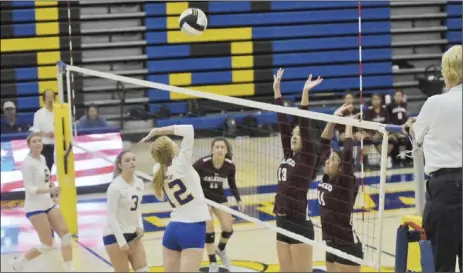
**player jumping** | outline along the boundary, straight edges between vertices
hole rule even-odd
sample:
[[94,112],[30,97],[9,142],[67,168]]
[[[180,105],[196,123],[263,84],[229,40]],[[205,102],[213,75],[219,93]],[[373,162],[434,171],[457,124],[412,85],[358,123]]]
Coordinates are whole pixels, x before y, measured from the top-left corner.
[[[307,197],[308,189],[314,174],[317,157],[314,145],[311,141],[309,131],[309,120],[305,118],[298,118],[298,125],[292,130],[286,115],[277,113],[279,125],[284,157],[281,162],[277,172],[278,185],[274,210],[276,217],[277,226],[286,230],[296,233],[313,240],[314,238],[314,229],[313,224],[308,215]],[[277,252],[280,265],[281,272],[312,272],[312,246],[308,245],[279,233],[277,235]],[[311,74],[303,87],[300,109],[308,110],[309,100],[309,91],[323,81],[320,77],[313,82]],[[281,95],[280,86],[281,79],[284,71],[279,69],[276,76],[274,74],[274,92],[275,104],[279,105],[283,105],[283,100]]]
[[[173,209],[170,221],[166,228],[163,238],[163,262],[165,272],[198,272],[202,261],[206,236],[206,221],[211,220],[209,212],[201,186],[199,175],[192,166],[192,156],[194,141],[194,130],[192,125],[176,125],[160,128],[154,128],[140,143],[144,142],[157,135],[162,135],[151,144],[151,155],[157,163],[154,167],[154,177],[152,183],[155,195],[158,199],[163,200],[165,195]],[[168,137],[163,135],[174,135],[183,137],[180,150],[178,152],[178,146]]]
[[[317,196],[320,206],[323,240],[326,240],[327,245],[354,256],[363,259],[362,244],[353,229],[352,220],[352,215],[355,201],[358,191],[358,185],[357,180],[354,174],[353,143],[353,139],[352,126],[346,126],[345,133],[344,147],[342,151],[334,151],[330,153],[331,149],[330,143],[333,137],[335,125],[334,123],[328,123],[325,128],[321,136],[320,156],[321,162],[325,162],[323,168],[324,174],[321,182],[318,186]],[[326,252],[326,266],[328,272],[360,272],[360,265],[330,253]],[[348,106],[345,103],[342,107],[335,111],[334,115],[342,116]]]
[[31,249],[20,257],[16,257],[12,262],[13,271],[22,271],[27,261],[35,258],[51,250],[53,246],[53,235],[52,230],[56,231],[61,239],[61,249],[66,271],[69,272],[75,271],[72,264],[72,238],[60,209],[56,207],[52,196],[56,198],[58,196],[60,189],[50,182],[51,176],[49,168],[47,167],[45,158],[41,153],[43,149],[42,138],[39,133],[33,133],[27,138],[27,142],[30,152],[25,159],[22,165],[21,172],[24,180],[25,196],[24,208],[26,216],[29,220],[38,234],[41,244]]
[[114,179],[108,188],[107,193],[108,224],[104,231],[103,241],[107,252],[113,267],[116,272],[129,272],[129,261],[135,272],[148,272],[145,250],[143,244],[140,239],[144,232],[142,216],[140,207],[144,189],[144,182],[139,178],[135,176],[136,164],[134,153],[123,151],[116,157]]
[[[236,168],[232,160],[232,145],[224,138],[217,138],[213,140],[211,147],[212,151],[211,154],[196,161],[193,166],[200,176],[203,191],[206,198],[220,204],[228,205],[228,200],[225,194],[223,186],[224,182],[228,181],[229,186],[238,204],[239,211],[243,211],[244,207],[239,194],[235,179]],[[225,249],[227,243],[233,233],[233,216],[229,213],[209,206],[209,210],[212,218],[214,213],[217,216],[220,222],[222,232],[219,244],[216,250],[215,242],[214,224],[212,220],[206,222],[206,249],[208,253],[210,263],[209,272],[219,272],[215,253],[217,253],[221,259],[224,266],[230,271],[231,264],[229,259],[226,254]]]

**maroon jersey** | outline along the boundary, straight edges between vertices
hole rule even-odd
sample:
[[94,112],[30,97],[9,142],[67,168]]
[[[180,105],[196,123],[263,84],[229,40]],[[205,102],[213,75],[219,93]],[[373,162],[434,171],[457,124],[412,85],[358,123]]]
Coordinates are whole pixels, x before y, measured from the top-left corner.
[[365,116],[365,120],[374,122],[383,123],[389,123],[389,117],[385,106],[382,106],[379,108],[379,112],[376,111],[373,106],[370,106],[366,112]]
[[[320,206],[320,212],[322,228],[323,240],[329,240],[341,243],[354,243],[354,237],[353,228],[351,220],[358,188],[357,180],[354,174],[353,165],[354,164],[352,151],[353,147],[353,142],[352,138],[346,138],[344,143],[342,163],[340,173],[336,176],[331,178],[327,175],[324,175],[322,181],[318,184],[317,195]],[[321,159],[325,162],[330,153],[330,140],[321,139],[320,153]]]
[[[316,163],[317,156],[314,150],[314,144],[310,141],[309,130],[309,120],[304,118],[298,118],[298,124],[300,129],[300,133],[302,145],[301,152],[293,153],[291,149],[291,126],[286,115],[279,113],[277,114],[284,157],[281,161],[277,173],[278,185],[275,200],[274,214],[290,216],[289,217],[302,220],[307,219],[308,215],[307,206],[307,194],[313,175]],[[283,104],[282,98],[275,99],[275,104],[279,105]],[[299,108],[307,110],[309,106],[302,106]]]
[[200,177],[201,181],[201,185],[204,192],[206,196],[225,196],[224,188],[223,185],[225,181],[228,181],[229,186],[234,196],[237,201],[241,201],[235,178],[236,168],[234,164],[231,159],[226,158],[221,168],[220,169],[216,169],[213,164],[211,155],[199,159],[193,164],[193,168],[196,170]]
[[397,104],[393,102],[388,105],[387,104],[387,109],[388,115],[390,120],[388,121],[392,124],[397,125],[401,125],[405,124],[408,118],[407,109],[407,103],[403,103]]

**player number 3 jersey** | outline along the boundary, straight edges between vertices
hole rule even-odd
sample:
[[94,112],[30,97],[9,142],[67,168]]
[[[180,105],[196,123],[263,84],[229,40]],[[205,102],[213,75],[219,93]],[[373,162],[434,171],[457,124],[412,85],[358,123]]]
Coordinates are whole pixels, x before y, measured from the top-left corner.
[[122,246],[126,244],[126,241],[123,235],[125,233],[134,233],[138,227],[143,228],[143,222],[140,207],[144,189],[144,183],[140,178],[136,177],[134,178],[134,182],[130,184],[125,181],[121,176],[117,176],[113,181],[108,188],[107,195],[108,223],[104,231],[104,235],[114,234],[119,245]]

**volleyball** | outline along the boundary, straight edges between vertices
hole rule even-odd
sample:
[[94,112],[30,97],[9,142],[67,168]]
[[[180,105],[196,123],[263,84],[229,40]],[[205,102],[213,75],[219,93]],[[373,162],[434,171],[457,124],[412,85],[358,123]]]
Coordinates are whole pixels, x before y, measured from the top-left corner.
[[195,8],[189,8],[182,13],[179,18],[179,26],[182,32],[189,35],[201,35],[206,29],[208,24],[208,20],[205,14],[201,9]]

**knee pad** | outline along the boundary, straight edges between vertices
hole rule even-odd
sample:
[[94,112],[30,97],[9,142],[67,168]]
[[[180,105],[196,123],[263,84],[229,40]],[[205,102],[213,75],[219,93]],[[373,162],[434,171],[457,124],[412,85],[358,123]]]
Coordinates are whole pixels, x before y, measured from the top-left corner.
[[61,237],[61,245],[64,246],[68,246],[72,244],[72,235],[69,233],[66,234]]
[[232,236],[233,232],[233,230],[229,232],[225,232],[225,231],[221,233],[222,238],[228,239]]
[[40,245],[36,248],[41,254],[43,254],[51,250],[52,249],[52,245],[42,244]]
[[144,267],[143,267],[139,269],[135,270],[135,272],[148,272],[148,267],[146,266]]
[[207,244],[211,244],[215,243],[215,233],[206,233],[206,238],[205,243]]

